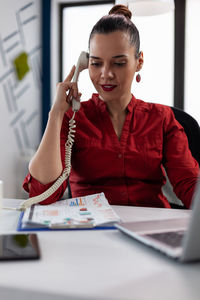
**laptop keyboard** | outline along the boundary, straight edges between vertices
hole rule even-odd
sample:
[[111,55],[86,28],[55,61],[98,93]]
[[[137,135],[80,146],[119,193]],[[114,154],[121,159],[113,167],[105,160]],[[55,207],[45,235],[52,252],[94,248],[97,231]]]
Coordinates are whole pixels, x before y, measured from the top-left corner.
[[180,247],[182,243],[182,241],[185,231],[181,230],[182,231],[170,232],[159,233],[149,234],[144,235],[148,237],[149,237],[166,244],[172,247]]

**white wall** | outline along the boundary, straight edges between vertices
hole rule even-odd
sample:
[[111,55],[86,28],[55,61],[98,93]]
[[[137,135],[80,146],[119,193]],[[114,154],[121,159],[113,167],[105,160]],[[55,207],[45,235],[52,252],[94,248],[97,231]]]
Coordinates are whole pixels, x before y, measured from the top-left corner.
[[200,60],[200,4],[200,0],[187,0],[186,3],[187,12],[186,17],[186,30],[185,53],[186,60],[185,69],[185,111],[192,115],[198,122],[200,125],[200,95],[199,82]]
[[[27,164],[22,157],[28,151],[37,147],[41,137],[41,48],[41,36],[40,23],[41,13],[40,0],[8,0],[4,1],[0,1],[0,142],[0,177],[4,182],[4,197],[11,198],[19,198],[25,195],[21,187],[22,181],[27,169]],[[17,78],[14,68],[13,61],[22,51],[28,52],[28,62],[31,69],[20,82]]]

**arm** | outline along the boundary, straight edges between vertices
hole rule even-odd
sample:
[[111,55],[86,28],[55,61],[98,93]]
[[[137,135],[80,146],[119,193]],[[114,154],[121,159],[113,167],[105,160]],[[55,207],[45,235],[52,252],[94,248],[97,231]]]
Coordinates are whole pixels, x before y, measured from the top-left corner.
[[164,127],[164,159],[163,163],[167,172],[170,181],[173,187],[175,194],[181,199],[185,206],[189,208],[191,203],[197,180],[199,173],[199,168],[198,164],[194,158],[193,158],[188,145],[188,140],[183,128],[176,120],[172,111],[169,108],[169,113],[166,117]]
[[[70,82],[74,72],[74,66],[64,82],[58,84],[55,101],[49,114],[49,118],[45,132],[39,147],[36,153],[29,164],[29,168],[30,174],[27,175],[23,183],[23,188],[29,193],[29,197],[34,197],[44,192],[51,187],[62,172],[65,162],[65,144],[67,136],[68,124],[65,113],[71,105],[70,99],[73,97],[79,100],[81,95],[78,92],[76,84]],[[49,204],[54,202],[61,198],[67,186],[67,181],[64,181],[62,185],[48,198],[39,204]],[[68,95],[65,94],[68,90]]]
[[47,126],[41,142],[38,149],[36,153],[29,163],[29,170],[32,176],[36,179],[42,184],[46,184],[53,181],[57,179],[62,172],[62,167],[60,149],[60,131],[62,123],[63,116],[62,112],[57,112],[52,109],[49,114]]
[[[73,67],[70,73],[65,80],[57,85],[56,95],[55,100],[50,112],[45,132],[42,139],[38,149],[36,153],[30,162],[29,166],[29,170],[32,176],[42,184],[46,184],[55,181],[61,174],[63,169],[61,157],[60,144],[60,133],[64,115],[66,111],[70,108],[71,104],[70,100],[73,95],[78,101],[79,93],[78,95],[77,85],[71,82],[74,72],[75,68]],[[65,94],[69,91],[68,95]]]

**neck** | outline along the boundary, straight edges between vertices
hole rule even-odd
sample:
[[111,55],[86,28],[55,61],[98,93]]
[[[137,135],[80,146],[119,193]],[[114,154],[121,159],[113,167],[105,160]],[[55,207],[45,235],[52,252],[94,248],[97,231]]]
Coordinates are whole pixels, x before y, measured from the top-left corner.
[[111,100],[107,102],[106,103],[108,111],[111,117],[116,118],[117,118],[121,115],[125,114],[126,113],[126,109],[128,105],[132,98],[132,95],[129,95],[128,97],[121,99],[117,99]]
[[111,122],[112,120],[113,127],[118,138],[120,140],[123,128],[124,123],[126,118],[127,111],[126,110],[127,106],[130,101],[132,97],[131,95],[125,99],[117,99],[117,101],[115,100],[106,102],[107,108],[110,116]]

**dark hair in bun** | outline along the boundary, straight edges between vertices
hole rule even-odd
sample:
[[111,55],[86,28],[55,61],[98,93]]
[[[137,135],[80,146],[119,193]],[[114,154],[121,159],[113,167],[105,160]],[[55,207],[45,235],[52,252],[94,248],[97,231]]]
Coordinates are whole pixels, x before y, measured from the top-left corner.
[[136,52],[136,57],[137,59],[140,55],[140,39],[138,30],[131,20],[132,13],[131,12],[126,6],[122,5],[116,5],[112,7],[113,8],[109,11],[109,15],[107,15],[101,18],[94,26],[91,32],[89,39],[89,45],[91,39],[94,34],[108,34],[117,31],[127,32],[129,34],[130,40],[130,45],[135,46]]
[[127,6],[123,5],[115,5],[115,7],[114,5],[110,11],[109,10],[109,15],[115,14],[124,15],[126,18],[131,19],[132,15],[131,11],[129,10]]

